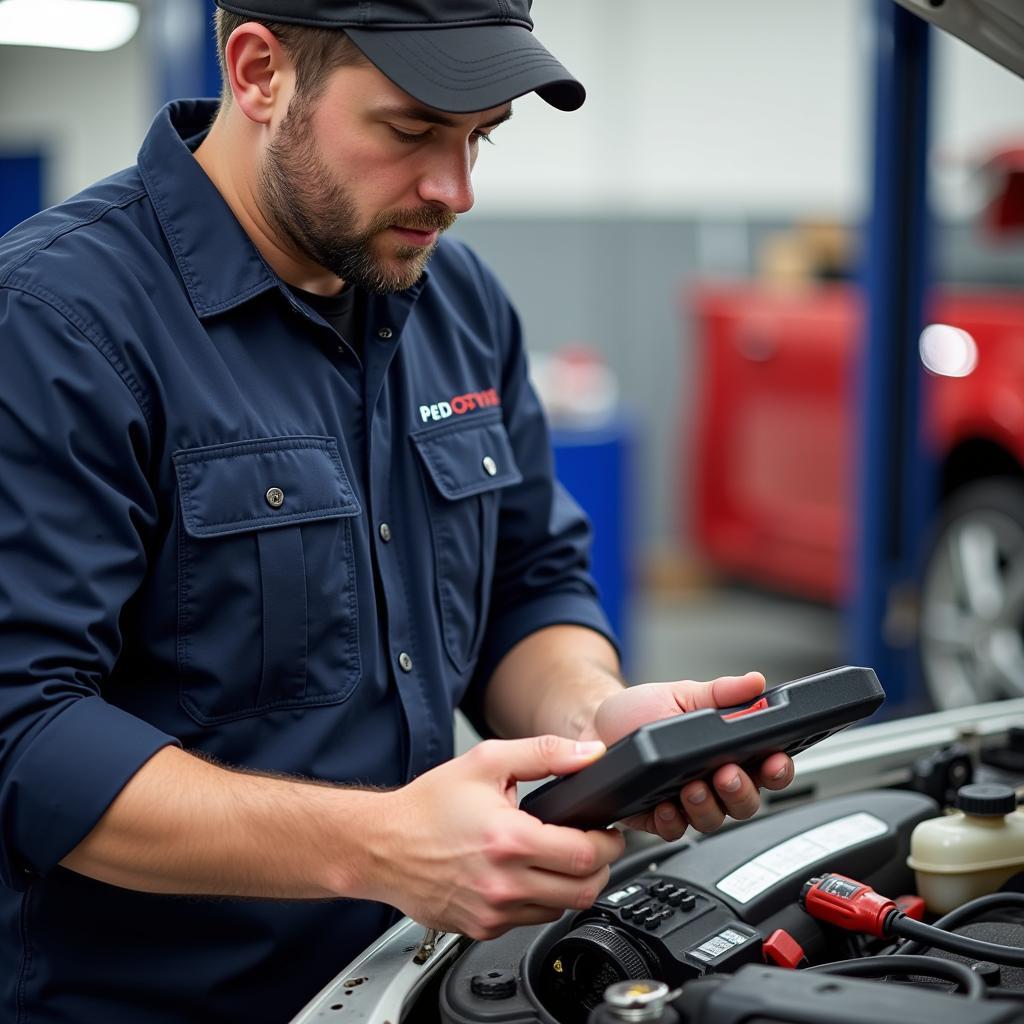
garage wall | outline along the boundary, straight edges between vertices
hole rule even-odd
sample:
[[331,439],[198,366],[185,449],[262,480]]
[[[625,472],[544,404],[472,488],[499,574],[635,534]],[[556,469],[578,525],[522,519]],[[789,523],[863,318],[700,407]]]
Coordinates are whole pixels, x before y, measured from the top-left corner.
[[[749,274],[763,234],[803,216],[824,216],[855,224],[864,210],[869,133],[869,0],[718,0],[536,0],[537,33],[588,86],[589,102],[576,114],[557,113],[535,97],[524,98],[477,166],[478,206],[457,229],[499,271],[523,315],[531,348],[546,351],[572,341],[587,341],[602,351],[619,375],[625,399],[636,412],[641,433],[637,520],[643,546],[665,543],[673,533],[676,480],[687,473],[687,454],[676,449],[677,424],[690,416],[696,366],[688,324],[680,309],[680,291],[699,276]],[[28,143],[49,150],[46,199],[52,203],[133,160],[157,102],[147,42],[161,0],[147,0],[142,31],[128,46],[108,54],[0,48],[0,143]],[[935,59],[936,143],[932,161],[939,211],[958,222],[975,212],[985,193],[970,163],[979,150],[1002,138],[1024,138],[1024,82],[960,44],[937,34]],[[942,266],[955,277],[1024,282],[1019,246],[991,255],[963,223],[951,225],[938,239]]]
[[[866,4],[859,0],[785,0],[779,3],[738,0],[709,4],[694,0],[632,0],[628,5],[605,0],[551,0],[534,4],[538,35],[589,88],[588,103],[571,117],[528,99],[503,133],[499,162],[485,152],[480,171],[481,204],[490,210],[522,208],[612,212],[623,209],[654,212],[715,207],[718,211],[788,209],[796,203],[850,209],[859,199],[861,183],[856,167],[863,114],[861,54],[857,34]],[[544,186],[536,186],[538,169]]]
[[[580,112],[566,116],[533,97],[524,98],[494,151],[485,152],[478,169],[478,215],[515,215],[523,211],[615,215],[625,212],[659,216],[676,212],[771,215],[809,209],[853,217],[863,206],[869,79],[867,45],[871,4],[866,0],[723,0],[717,4],[688,0],[536,0],[538,34],[588,86],[589,99]],[[145,40],[181,22],[183,0],[143,0],[143,28],[130,45],[103,55],[11,47],[0,49],[0,138],[46,136],[57,160],[50,195],[54,200],[133,160],[156,103],[157,89]],[[947,168],[989,141],[1021,130],[1024,82],[962,45],[940,35],[937,40],[938,135]]]

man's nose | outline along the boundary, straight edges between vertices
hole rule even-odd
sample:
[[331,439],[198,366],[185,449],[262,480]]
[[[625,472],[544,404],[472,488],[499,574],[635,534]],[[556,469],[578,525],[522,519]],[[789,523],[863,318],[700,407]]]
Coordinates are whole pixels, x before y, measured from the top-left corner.
[[473,162],[468,151],[456,154],[450,153],[434,162],[421,179],[419,187],[420,198],[426,202],[443,205],[456,214],[466,213],[473,206],[474,198],[471,176]]

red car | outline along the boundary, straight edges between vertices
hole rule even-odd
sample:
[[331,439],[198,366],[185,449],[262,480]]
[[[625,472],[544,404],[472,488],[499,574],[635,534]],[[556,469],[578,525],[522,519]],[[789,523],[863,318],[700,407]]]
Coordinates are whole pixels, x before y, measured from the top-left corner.
[[[689,489],[693,538],[710,561],[729,575],[813,599],[842,603],[851,585],[856,427],[854,354],[863,332],[859,291],[844,285],[819,286],[808,292],[784,293],[749,284],[702,287],[687,299],[687,314],[694,317],[701,363],[694,474]],[[977,364],[961,378],[928,373],[926,384],[927,436],[940,464],[942,494],[917,603],[916,630],[927,691],[938,708],[1024,694],[1024,297],[1011,292],[944,290],[934,298],[927,320],[965,330],[976,343]]]

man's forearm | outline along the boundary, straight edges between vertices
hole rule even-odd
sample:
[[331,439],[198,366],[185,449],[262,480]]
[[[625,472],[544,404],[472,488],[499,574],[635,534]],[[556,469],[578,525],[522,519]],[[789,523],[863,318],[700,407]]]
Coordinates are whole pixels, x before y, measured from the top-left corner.
[[622,855],[622,838],[614,833],[553,828],[516,809],[515,782],[578,770],[600,752],[593,744],[580,744],[551,735],[508,743],[486,742],[390,791],[366,791],[249,774],[219,768],[172,747],[161,750],[134,775],[92,831],[62,862],[65,867],[110,884],[147,892],[291,899],[361,898],[390,904],[426,926],[479,938],[493,938],[516,926],[552,922],[566,909],[588,907],[607,883],[610,863]]
[[488,683],[485,710],[488,723],[500,737],[514,737],[552,733],[573,738],[594,738],[593,715],[601,701],[623,688],[616,651],[604,637],[590,629],[569,625],[556,625],[538,631],[517,644],[500,662]]
[[87,837],[60,862],[65,867],[109,884],[147,892],[281,898],[329,898],[357,894],[366,868],[367,846],[359,838],[369,832],[383,794],[225,770],[171,746],[158,752],[134,775]]

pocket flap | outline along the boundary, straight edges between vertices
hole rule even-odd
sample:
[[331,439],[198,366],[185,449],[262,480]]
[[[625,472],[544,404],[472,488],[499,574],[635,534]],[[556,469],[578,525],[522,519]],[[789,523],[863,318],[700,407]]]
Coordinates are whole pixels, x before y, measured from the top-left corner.
[[185,529],[193,537],[218,536],[322,519],[358,516],[362,512],[342,464],[334,438],[297,436],[236,442],[180,451],[173,454]]
[[447,499],[455,500],[522,482],[522,475],[517,465],[511,444],[499,413],[491,412],[475,418],[469,423],[447,424],[414,433],[411,438],[439,492]]

